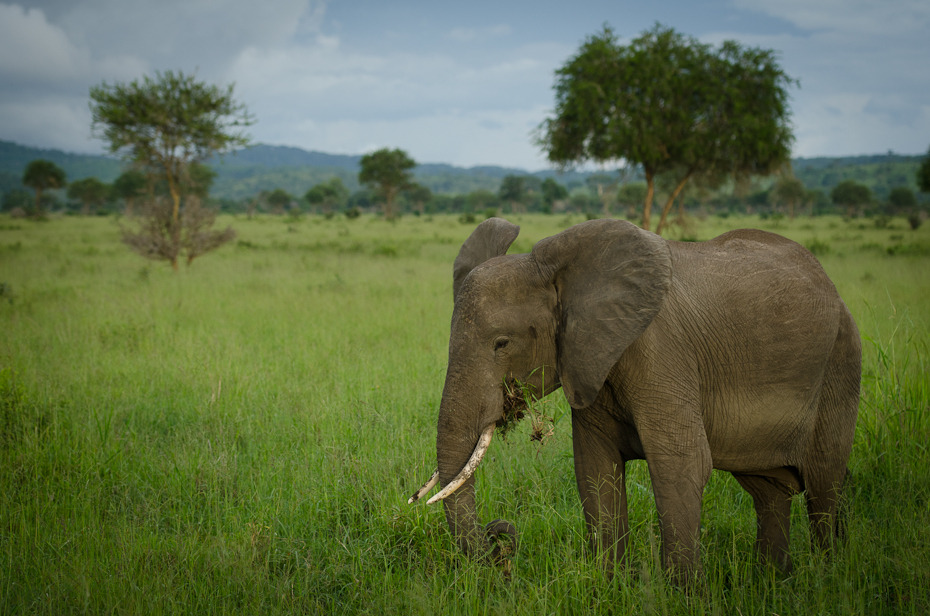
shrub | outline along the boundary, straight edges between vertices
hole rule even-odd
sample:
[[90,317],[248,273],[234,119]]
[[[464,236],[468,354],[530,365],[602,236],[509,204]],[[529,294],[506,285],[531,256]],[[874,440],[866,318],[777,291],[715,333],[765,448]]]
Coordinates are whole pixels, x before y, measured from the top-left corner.
[[829,243],[819,239],[815,238],[807,243],[806,247],[813,255],[825,255],[832,251]]

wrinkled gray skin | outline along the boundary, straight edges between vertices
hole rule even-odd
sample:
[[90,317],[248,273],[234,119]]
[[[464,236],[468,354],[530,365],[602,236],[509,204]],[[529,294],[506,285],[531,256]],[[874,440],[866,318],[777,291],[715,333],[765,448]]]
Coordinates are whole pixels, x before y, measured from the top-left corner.
[[[539,242],[530,254],[504,255],[520,229],[501,218],[482,222],[465,243],[454,266],[454,297],[448,368],[438,419],[437,455],[440,485],[450,482],[467,461],[483,429],[502,420],[505,382],[512,378],[532,384],[540,394],[562,388],[571,407],[575,476],[592,547],[609,565],[624,556],[629,527],[624,473],[627,460],[647,460],[661,527],[663,563],[674,579],[683,581],[700,574],[699,532],[702,492],[712,468],[729,471],[753,497],[757,516],[757,548],[762,558],[790,571],[788,547],[790,499],[805,490],[813,541],[828,548],[841,529],[837,513],[858,411],[861,348],[858,330],[845,304],[815,258],[805,248],[780,236],[756,230],[738,230],[703,243],[674,243],[619,220],[585,222]],[[473,477],[444,502],[449,528],[464,552],[479,557],[489,554],[489,535],[514,529],[498,520],[485,529],[477,524]]]

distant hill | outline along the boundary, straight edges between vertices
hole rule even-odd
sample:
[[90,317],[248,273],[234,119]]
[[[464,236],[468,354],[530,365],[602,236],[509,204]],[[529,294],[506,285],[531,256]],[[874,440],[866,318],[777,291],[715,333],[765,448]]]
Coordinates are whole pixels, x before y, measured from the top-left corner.
[[111,182],[121,173],[123,165],[121,161],[103,156],[98,156],[68,153],[60,150],[34,148],[0,140],[0,193],[23,188],[21,181],[23,173],[29,162],[36,159],[45,159],[53,162],[64,170],[69,181],[93,176],[106,182]]
[[[218,173],[212,192],[215,197],[241,200],[265,190],[281,188],[299,197],[313,186],[334,176],[340,177],[351,190],[359,189],[357,177],[361,155],[328,154],[291,147],[258,144],[209,162]],[[853,179],[869,186],[880,200],[895,186],[907,186],[916,191],[915,172],[924,156],[889,154],[831,158],[798,158],[793,160],[794,172],[808,188],[828,191],[844,179]],[[124,170],[123,162],[112,157],[69,153],[58,150],[34,148],[0,140],[0,193],[21,188],[22,173],[29,162],[38,158],[50,159],[64,169],[69,181],[93,176],[110,183]],[[569,188],[583,183],[590,173],[572,171],[561,173],[554,170],[530,172],[521,169],[496,166],[464,168],[446,164],[422,163],[413,170],[416,180],[438,194],[464,194],[478,190],[497,191],[503,178],[509,175],[532,175],[541,179],[552,177]]]
[[918,190],[916,174],[924,155],[901,155],[890,152],[882,155],[867,155],[851,157],[837,157],[799,158],[792,161],[793,170],[797,178],[801,180],[808,189],[819,189],[828,193],[835,186],[844,180],[853,180],[869,187],[877,199],[884,200],[893,188],[903,186],[910,187],[916,194]]
[[[330,154],[291,147],[259,144],[208,161],[218,173],[211,194],[217,198],[244,199],[263,191],[281,188],[296,196],[301,196],[314,185],[338,175],[352,191],[360,188],[357,177],[361,155]],[[107,156],[77,154],[34,148],[0,140],[0,192],[20,188],[22,173],[29,162],[37,158],[44,158],[54,162],[64,169],[69,181],[93,176],[110,183],[122,172],[123,162]],[[541,178],[555,177],[564,184],[583,182],[589,174],[578,172],[559,173],[553,170],[530,173],[523,169],[494,166],[463,168],[445,164],[423,163],[414,168],[414,177],[437,194],[463,194],[481,189],[498,191],[501,179],[509,175],[534,175]]]
[[219,160],[211,161],[211,164],[228,165],[232,167],[263,167],[267,168],[286,167],[314,167],[347,169],[357,173],[359,162],[362,155],[339,155],[305,150],[294,147],[257,144],[226,155]]

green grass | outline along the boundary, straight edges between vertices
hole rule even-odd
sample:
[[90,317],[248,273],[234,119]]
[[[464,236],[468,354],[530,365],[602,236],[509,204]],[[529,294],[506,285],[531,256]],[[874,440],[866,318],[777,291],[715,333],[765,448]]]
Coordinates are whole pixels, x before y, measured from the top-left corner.
[[[545,444],[531,443],[528,421],[494,444],[477,477],[481,519],[507,518],[522,531],[511,574],[461,559],[448,534],[441,507],[407,506],[406,499],[435,467],[435,415],[444,377],[451,306],[451,263],[471,229],[450,216],[385,223],[377,219],[228,219],[240,235],[236,241],[175,274],[166,265],[142,261],[119,243],[117,223],[108,219],[65,218],[39,223],[0,219],[0,613],[274,613],[575,614],[579,613],[744,614],[925,614],[930,608],[930,354],[930,225],[912,233],[900,219],[887,228],[836,218],[759,221],[756,217],[698,220],[687,236],[703,240],[730,228],[763,225],[814,248],[855,315],[864,338],[863,396],[851,466],[848,543],[831,560],[809,549],[802,502],[795,505],[792,552],[797,571],[787,580],[754,565],[754,518],[749,498],[728,475],[715,473],[707,489],[701,530],[707,590],[691,596],[665,585],[658,562],[658,525],[646,467],[640,462],[630,464],[631,557],[629,568],[610,581],[586,552],[583,521],[573,480],[570,424],[562,418]],[[520,251],[582,218],[518,216],[523,231],[514,248]],[[558,393],[546,400],[549,416],[564,417],[565,402]]]

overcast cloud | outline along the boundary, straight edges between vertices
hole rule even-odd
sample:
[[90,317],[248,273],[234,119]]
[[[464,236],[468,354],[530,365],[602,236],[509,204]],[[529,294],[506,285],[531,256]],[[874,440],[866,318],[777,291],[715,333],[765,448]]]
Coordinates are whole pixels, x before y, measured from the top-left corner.
[[235,95],[258,119],[250,131],[254,141],[335,153],[359,154],[385,146],[403,148],[418,162],[444,162],[464,166],[492,164],[536,170],[547,166],[530,135],[552,108],[554,71],[606,22],[625,40],[660,22],[714,44],[728,38],[779,51],[784,69],[802,84],[791,92],[797,156],[925,152],[930,142],[930,3],[925,0],[681,0],[651,3],[599,0],[570,3],[551,1],[442,3],[421,1],[285,0],[263,3],[246,0],[38,0],[18,3],[0,2],[0,138],[27,145],[81,152],[102,152],[103,143],[91,137],[88,90],[101,82],[129,81],[162,70],[182,70],[219,85],[235,83]]

